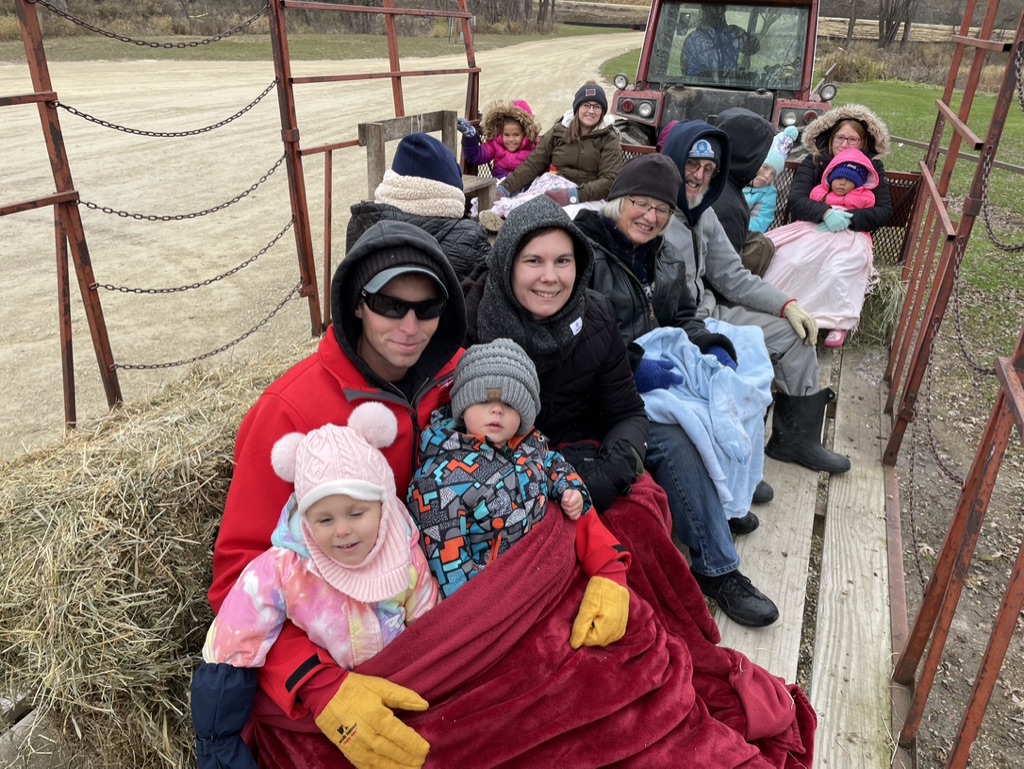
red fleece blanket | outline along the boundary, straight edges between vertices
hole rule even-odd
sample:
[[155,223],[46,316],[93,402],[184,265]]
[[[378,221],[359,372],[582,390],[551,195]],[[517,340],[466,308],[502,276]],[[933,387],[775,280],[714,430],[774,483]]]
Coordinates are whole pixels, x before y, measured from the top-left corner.
[[[432,705],[426,712],[401,714],[432,746],[425,767],[488,769],[592,769],[611,766],[651,769],[697,766],[707,769],[811,767],[816,717],[802,692],[754,665],[738,652],[718,647],[719,634],[685,560],[671,542],[665,494],[646,476],[604,516],[606,523],[634,555],[628,578],[631,594],[628,629],[624,639],[605,648],[570,649],[569,632],[587,584],[574,552],[574,525],[562,515],[548,514],[533,532],[459,591],[412,625],[379,655],[357,669],[360,673],[385,677],[419,692]],[[272,769],[300,766],[324,769],[349,766],[337,749],[317,732],[311,720],[284,725],[281,718],[266,718],[269,700],[260,701],[249,735],[261,767]]]

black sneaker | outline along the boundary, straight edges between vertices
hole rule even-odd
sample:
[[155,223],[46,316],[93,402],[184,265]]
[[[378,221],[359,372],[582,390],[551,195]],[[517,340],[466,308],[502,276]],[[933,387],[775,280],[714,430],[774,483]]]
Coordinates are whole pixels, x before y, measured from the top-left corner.
[[768,483],[761,479],[758,483],[753,493],[752,504],[765,504],[771,501],[774,497],[774,490]]
[[718,577],[710,577],[693,571],[693,574],[704,595],[715,600],[724,613],[735,622],[744,626],[761,627],[774,623],[779,617],[778,609],[772,601],[752,585],[751,581],[738,570],[734,570]]
[[739,518],[732,518],[728,519],[729,530],[735,535],[743,535],[751,533],[759,527],[759,518],[751,511],[744,516]]

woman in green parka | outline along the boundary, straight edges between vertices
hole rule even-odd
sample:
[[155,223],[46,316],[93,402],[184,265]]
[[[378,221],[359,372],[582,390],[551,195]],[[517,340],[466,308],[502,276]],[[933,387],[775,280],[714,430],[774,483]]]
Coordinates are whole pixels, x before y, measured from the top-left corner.
[[571,107],[555,125],[543,134],[537,147],[524,162],[498,185],[495,207],[480,214],[480,223],[489,230],[497,231],[503,217],[520,203],[539,194],[545,194],[561,206],[599,202],[604,200],[622,164],[622,151],[618,132],[608,111],[607,97],[597,82],[586,82],[576,93]]

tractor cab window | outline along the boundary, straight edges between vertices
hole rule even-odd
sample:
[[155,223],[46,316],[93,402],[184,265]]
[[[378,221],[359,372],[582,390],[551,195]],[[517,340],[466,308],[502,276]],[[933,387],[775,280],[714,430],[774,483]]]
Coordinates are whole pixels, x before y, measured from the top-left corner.
[[798,90],[801,81],[809,9],[805,7],[776,7],[730,4],[685,2],[664,4],[655,35],[649,77],[653,82],[749,89]]

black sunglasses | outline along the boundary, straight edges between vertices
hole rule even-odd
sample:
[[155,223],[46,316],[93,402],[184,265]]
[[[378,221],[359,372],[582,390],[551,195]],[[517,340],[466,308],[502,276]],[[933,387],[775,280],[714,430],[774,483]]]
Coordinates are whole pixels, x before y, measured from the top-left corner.
[[411,309],[420,321],[436,319],[443,313],[446,303],[445,298],[437,298],[416,302],[409,302],[378,293],[369,293],[361,290],[361,296],[367,306],[374,314],[393,319],[403,319]]

